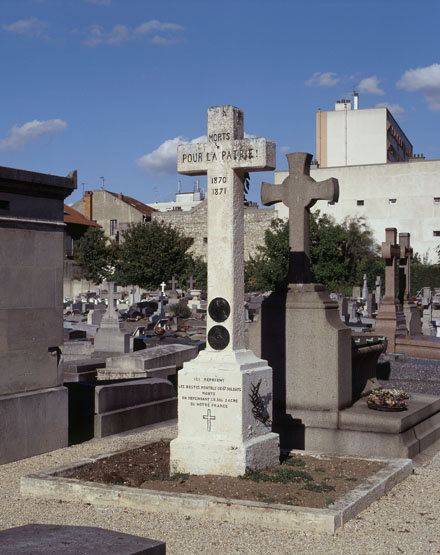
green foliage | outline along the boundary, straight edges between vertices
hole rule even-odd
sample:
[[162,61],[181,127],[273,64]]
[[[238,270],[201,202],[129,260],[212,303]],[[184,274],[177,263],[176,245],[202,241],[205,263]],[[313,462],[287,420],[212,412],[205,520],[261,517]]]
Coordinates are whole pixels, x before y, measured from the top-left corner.
[[192,255],[188,255],[185,268],[179,276],[179,284],[182,289],[188,289],[188,282],[191,275],[195,281],[195,288],[207,290],[207,264],[203,257],[200,257]]
[[118,258],[119,247],[117,243],[106,238],[103,230],[99,227],[89,227],[83,237],[74,243],[74,258],[80,268],[82,277],[97,284],[101,283],[102,281],[110,278],[114,267]]
[[120,254],[115,275],[115,281],[122,285],[136,285],[146,289],[157,288],[162,280],[169,281],[173,275],[181,275],[187,267],[188,259],[187,251],[191,244],[191,239],[183,235],[179,230],[168,224],[162,222],[154,221],[148,224],[140,223],[130,225],[127,229],[122,231],[122,243],[120,247]]
[[433,288],[440,287],[440,264],[430,264],[426,262],[422,262],[420,258],[416,255],[411,266],[411,295],[415,296],[418,291],[423,287],[429,287]]
[[174,303],[169,305],[169,309],[174,316],[176,316],[184,318],[189,318],[191,315],[191,310],[186,304],[182,302],[177,302],[179,303]]
[[272,220],[270,228],[265,231],[264,246],[259,246],[256,256],[250,258],[245,263],[245,285],[246,291],[265,291],[274,289],[279,282],[281,282],[287,273],[289,256],[289,231],[288,222],[278,219]]
[[[347,218],[342,224],[338,224],[329,216],[317,211],[311,214],[310,229],[310,257],[311,269],[316,282],[321,283],[329,290],[349,292],[353,285],[362,285],[363,273],[367,274],[369,288],[374,288],[376,275],[384,275],[384,263],[378,255],[378,247],[374,242],[371,231],[363,218]],[[287,221],[275,219],[265,234],[265,244],[258,249],[257,255],[245,263],[245,282],[246,290],[274,290],[287,274],[289,255],[289,227]]]
[[262,481],[266,482],[283,483],[290,483],[288,482],[296,483],[313,481],[313,476],[309,473],[303,470],[299,470],[287,468],[283,468],[275,470],[270,473],[263,472],[246,468],[245,474],[239,477],[240,479],[249,480],[256,482]]
[[318,493],[322,493],[323,492],[327,493],[331,491],[335,491],[335,487],[330,485],[324,484],[316,484],[306,483],[303,487],[302,489]]

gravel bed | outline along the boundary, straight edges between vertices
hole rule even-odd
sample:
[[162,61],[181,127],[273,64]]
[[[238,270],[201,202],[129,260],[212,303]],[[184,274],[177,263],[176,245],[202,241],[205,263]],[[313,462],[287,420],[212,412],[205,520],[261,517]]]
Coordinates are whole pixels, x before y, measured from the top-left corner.
[[41,523],[95,526],[163,541],[167,543],[167,553],[180,555],[207,554],[339,554],[423,554],[440,553],[439,501],[440,497],[440,442],[415,460],[415,473],[393,489],[333,535],[296,532],[276,532],[256,527],[240,527],[232,524],[182,516],[148,513],[123,508],[101,507],[71,502],[22,498],[19,489],[20,476],[74,462],[89,456],[134,447],[148,441],[175,437],[176,427],[174,423],[153,426],[142,431],[92,441],[0,466],[0,530],[30,523]]

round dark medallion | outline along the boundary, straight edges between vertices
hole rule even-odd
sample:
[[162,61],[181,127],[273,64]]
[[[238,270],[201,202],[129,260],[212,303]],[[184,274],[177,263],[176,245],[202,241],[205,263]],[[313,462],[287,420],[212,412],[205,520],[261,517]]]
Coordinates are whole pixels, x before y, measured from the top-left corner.
[[211,328],[208,333],[208,342],[211,347],[216,350],[221,350],[227,347],[230,341],[230,336],[228,330],[224,326],[216,325]]
[[209,312],[209,316],[216,322],[223,322],[229,317],[230,313],[230,306],[227,300],[221,297],[216,297],[210,302],[208,310]]

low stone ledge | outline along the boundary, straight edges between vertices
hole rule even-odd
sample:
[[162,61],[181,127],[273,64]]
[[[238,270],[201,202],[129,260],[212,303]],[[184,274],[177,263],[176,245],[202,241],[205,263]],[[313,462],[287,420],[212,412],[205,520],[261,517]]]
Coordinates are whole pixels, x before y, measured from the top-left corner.
[[245,500],[237,500],[190,494],[180,494],[122,486],[108,485],[57,476],[55,474],[71,469],[113,454],[109,453],[81,461],[70,466],[38,472],[21,478],[21,492],[23,496],[87,503],[97,505],[125,507],[147,512],[167,513],[178,514],[223,521],[227,520],[235,524],[249,524],[277,530],[306,531],[333,533],[346,522],[354,517],[373,502],[381,497],[395,485],[412,473],[412,461],[408,459],[368,459],[388,463],[385,467],[325,509],[307,508],[278,504],[268,505],[264,503]]

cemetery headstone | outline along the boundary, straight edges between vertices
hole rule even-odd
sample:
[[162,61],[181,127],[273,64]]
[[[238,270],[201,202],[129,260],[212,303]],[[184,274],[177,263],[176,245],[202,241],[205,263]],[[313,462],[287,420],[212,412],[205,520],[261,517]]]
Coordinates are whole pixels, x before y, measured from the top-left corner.
[[281,185],[269,185],[263,182],[261,195],[263,204],[269,205],[281,199],[289,210],[289,235],[290,255],[288,278],[278,291],[272,293],[262,304],[261,327],[261,357],[267,360],[274,369],[274,428],[290,441],[294,435],[302,432],[293,423],[315,418],[313,411],[336,411],[350,403],[352,396],[351,357],[351,330],[340,321],[338,303],[332,300],[321,284],[313,283],[309,257],[310,247],[309,233],[310,219],[310,209],[320,198],[337,202],[339,193],[338,181],[332,178],[322,182],[315,182],[310,176],[311,153],[293,153],[288,155],[289,174]]
[[381,276],[377,276],[376,279],[375,286],[376,284],[376,302],[377,308],[378,310],[380,306],[382,301],[382,280]]
[[400,256],[400,247],[397,243],[397,230],[394,228],[386,228],[385,233],[386,241],[382,243],[382,256],[385,261],[385,293],[376,318],[376,333],[386,336],[388,341],[387,351],[391,352],[395,352],[396,337],[407,336],[406,324],[405,319],[399,299],[397,297],[398,292],[396,287],[397,271],[397,261]]
[[367,301],[368,291],[367,274],[364,274],[363,279],[362,298]]
[[352,297],[357,299],[357,298],[361,297],[361,288],[358,286],[354,286],[352,290]]
[[436,336],[436,328],[433,324],[432,317],[432,292],[430,287],[422,287],[422,298],[421,302],[423,309],[422,334],[429,336]]
[[413,250],[410,245],[410,233],[399,233],[399,244],[400,248],[399,267],[399,299],[402,306],[406,322],[407,330],[410,336],[419,335],[422,333],[422,327],[420,315],[417,306],[413,301],[410,293],[411,289],[411,259],[413,255]]
[[130,333],[125,333],[122,328],[122,324],[119,319],[119,313],[116,307],[117,300],[121,294],[117,292],[117,284],[113,282],[107,282],[108,290],[107,295],[100,295],[108,300],[108,306],[106,312],[102,318],[100,326],[94,340],[94,350],[97,352],[118,352],[127,353],[133,350],[133,343]]
[[[272,393],[272,369],[245,347],[244,320],[244,233],[243,192],[245,172],[273,170],[275,166],[275,144],[265,139],[244,139],[243,112],[232,105],[208,108],[207,143],[179,145],[178,150],[178,172],[188,175],[207,174],[208,193],[208,290],[207,347],[194,360],[186,364],[179,373],[178,407],[178,437],[171,442],[171,470],[198,474],[241,475],[247,468],[260,469],[277,463],[279,455],[279,437],[271,431]],[[190,289],[194,289],[194,281],[190,280]]]
[[178,294],[176,290],[176,286],[178,282],[175,278],[175,276],[172,276],[172,280],[169,280],[168,283],[169,284],[171,285],[171,290],[168,291],[167,296],[170,298],[174,299],[178,298]]

